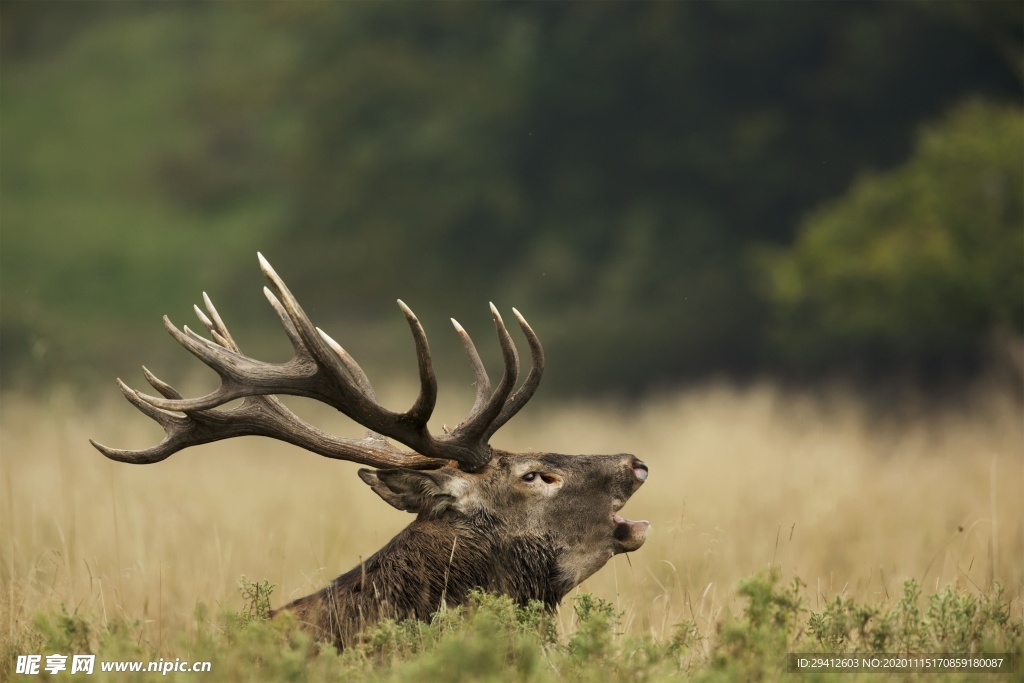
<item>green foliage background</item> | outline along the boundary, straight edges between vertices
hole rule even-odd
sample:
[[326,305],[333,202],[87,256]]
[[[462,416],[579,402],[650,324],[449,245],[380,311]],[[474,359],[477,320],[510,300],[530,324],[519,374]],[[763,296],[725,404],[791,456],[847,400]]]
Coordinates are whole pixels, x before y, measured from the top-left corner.
[[792,355],[793,364],[825,366],[853,358],[863,364],[918,364],[938,370],[952,359],[965,363],[979,355],[980,330],[1021,330],[1024,325],[1024,271],[1021,267],[1024,243],[1021,218],[1024,214],[1024,122],[1020,108],[968,102],[937,125],[925,127],[909,161],[888,172],[863,175],[844,196],[810,215],[791,249],[768,257],[771,280],[770,296],[783,318],[777,347]]
[[107,378],[145,362],[158,367],[190,363],[158,326],[161,313],[182,324],[203,289],[210,293],[247,351],[284,355],[286,347],[262,298],[254,251],[267,254],[315,320],[373,370],[387,373],[410,345],[392,301],[400,296],[418,312],[440,356],[459,354],[445,317],[461,320],[492,360],[485,301],[523,310],[541,335],[550,358],[546,384],[562,391],[638,390],[714,374],[794,373],[804,377],[911,367],[926,376],[969,373],[981,366],[992,334],[1022,333],[1022,2],[952,3],[296,3],[220,4],[34,3],[15,0],[1,5],[0,360],[5,386]]

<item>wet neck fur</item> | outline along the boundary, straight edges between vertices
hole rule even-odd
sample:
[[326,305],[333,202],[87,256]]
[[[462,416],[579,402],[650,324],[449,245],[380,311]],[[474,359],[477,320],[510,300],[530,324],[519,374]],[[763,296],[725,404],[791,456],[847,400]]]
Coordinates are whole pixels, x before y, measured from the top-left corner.
[[384,618],[428,620],[441,606],[462,604],[474,588],[507,595],[521,605],[536,599],[553,608],[572,587],[558,572],[555,546],[546,536],[511,536],[492,520],[435,520],[421,516],[365,562],[338,577],[318,593],[300,599],[280,609],[293,612],[301,624],[319,638],[343,648],[363,629]]

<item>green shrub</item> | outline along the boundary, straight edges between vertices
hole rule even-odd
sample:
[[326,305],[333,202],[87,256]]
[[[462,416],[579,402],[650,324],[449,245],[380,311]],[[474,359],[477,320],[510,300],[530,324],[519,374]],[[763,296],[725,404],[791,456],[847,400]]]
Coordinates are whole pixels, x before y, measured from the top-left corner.
[[[901,598],[886,604],[866,605],[840,596],[815,613],[804,606],[799,578],[783,585],[776,570],[742,581],[737,593],[746,603],[740,614],[722,618],[711,633],[703,633],[693,621],[678,623],[666,638],[628,636],[619,631],[624,614],[605,600],[582,592],[571,601],[576,625],[567,633],[559,634],[554,616],[538,602],[519,607],[506,597],[476,592],[465,605],[440,610],[430,623],[383,621],[366,632],[358,643],[343,652],[311,640],[288,612],[268,620],[266,607],[273,587],[266,581],[239,580],[243,607],[212,620],[206,607],[197,606],[194,626],[153,643],[137,621],[107,620],[63,607],[42,612],[8,642],[0,642],[0,652],[16,654],[89,652],[101,660],[166,660],[211,661],[213,678],[222,681],[397,681],[418,680],[524,682],[635,683],[690,679],[703,681],[774,680],[785,676],[787,652],[832,653],[942,652],[961,653],[1024,652],[1021,621],[998,586],[988,594],[958,592],[950,588],[923,597],[916,581],[906,581]],[[104,673],[98,669],[90,680],[128,681],[152,678],[152,674]],[[0,679],[11,679],[15,656],[0,661]],[[195,673],[171,673],[166,679],[195,680]],[[848,682],[857,678],[838,673],[835,680]],[[815,680],[832,680],[831,675],[814,675]],[[940,680],[964,680],[953,673]]]

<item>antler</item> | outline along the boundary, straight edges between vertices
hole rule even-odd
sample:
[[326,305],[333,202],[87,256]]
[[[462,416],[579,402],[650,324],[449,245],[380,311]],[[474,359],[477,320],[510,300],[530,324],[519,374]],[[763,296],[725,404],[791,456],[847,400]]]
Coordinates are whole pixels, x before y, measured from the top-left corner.
[[[283,365],[264,362],[243,355],[207,295],[203,295],[209,316],[196,306],[196,314],[214,339],[208,341],[185,326],[180,330],[164,317],[167,332],[219,375],[221,386],[206,396],[188,400],[143,367],[147,380],[164,398],[144,394],[118,381],[119,387],[133,405],[164,427],[165,437],[157,446],[137,451],[113,449],[89,440],[103,455],[118,461],[141,464],[157,462],[187,447],[237,436],[257,435],[280,439],[327,457],[353,461],[375,467],[434,467],[453,460],[465,471],[475,471],[491,460],[490,437],[523,407],[539,385],[544,365],[543,350],[536,335],[519,312],[513,310],[531,348],[532,368],[520,390],[514,391],[519,369],[517,350],[495,306],[490,305],[504,359],[504,374],[494,392],[472,340],[459,323],[452,319],[477,378],[477,394],[468,417],[449,433],[432,436],[426,426],[436,403],[437,387],[425,332],[413,312],[399,300],[415,341],[421,392],[409,411],[395,413],[377,404],[375,393],[364,371],[348,353],[326,333],[314,326],[280,277],[259,253],[260,265],[271,286],[263,291],[280,319],[294,350],[294,357]],[[328,434],[304,422],[272,395],[285,394],[313,398],[332,406],[369,430],[363,440],[347,439]],[[389,437],[416,451],[411,453],[393,447],[385,437]],[[245,399],[235,408],[216,410],[219,406],[239,398]]]

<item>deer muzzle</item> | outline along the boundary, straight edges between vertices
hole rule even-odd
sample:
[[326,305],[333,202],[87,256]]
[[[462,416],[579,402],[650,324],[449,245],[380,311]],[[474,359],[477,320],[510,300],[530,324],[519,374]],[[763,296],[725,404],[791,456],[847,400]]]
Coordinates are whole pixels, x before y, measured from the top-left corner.
[[[640,548],[646,539],[651,524],[646,520],[635,521],[621,517],[613,510],[612,521],[614,525],[613,536],[615,540],[615,553],[630,552]],[[630,463],[633,477],[632,492],[636,491],[647,479],[649,475],[649,467],[642,461],[634,457]]]

